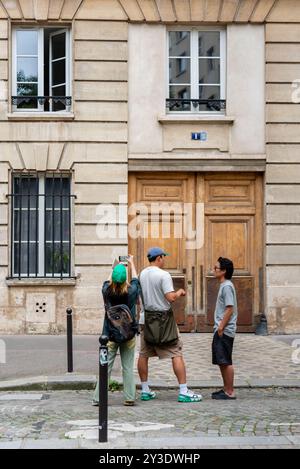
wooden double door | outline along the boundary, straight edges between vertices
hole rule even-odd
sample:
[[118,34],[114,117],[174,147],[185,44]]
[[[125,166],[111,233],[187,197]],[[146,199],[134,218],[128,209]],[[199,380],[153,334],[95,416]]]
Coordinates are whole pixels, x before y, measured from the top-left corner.
[[238,329],[241,333],[254,331],[258,316],[263,310],[263,184],[262,175],[255,173],[143,173],[131,173],[129,179],[129,252],[135,256],[139,271],[148,265],[147,250],[152,246],[161,246],[169,255],[166,259],[166,268],[172,275],[175,289],[182,287],[188,293],[174,305],[177,322],[182,332],[195,331],[204,332],[212,330],[213,321],[218,285],[213,275],[213,268],[219,256],[231,258],[235,268],[233,280],[237,293],[239,314],[238,319]]

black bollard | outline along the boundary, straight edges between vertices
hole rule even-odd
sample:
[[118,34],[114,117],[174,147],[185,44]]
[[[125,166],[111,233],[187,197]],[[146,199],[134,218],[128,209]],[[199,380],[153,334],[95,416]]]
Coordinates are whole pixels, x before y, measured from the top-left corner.
[[68,307],[66,311],[67,315],[67,356],[68,372],[73,372],[73,337],[72,316],[72,309]]
[[102,335],[99,339],[100,346],[99,351],[99,427],[98,442],[108,442],[108,349],[107,345],[108,341],[108,336]]

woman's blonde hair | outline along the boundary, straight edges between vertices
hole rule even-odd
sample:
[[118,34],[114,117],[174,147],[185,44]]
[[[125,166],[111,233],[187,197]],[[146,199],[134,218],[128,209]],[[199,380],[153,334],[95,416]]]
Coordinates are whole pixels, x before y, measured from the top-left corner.
[[126,281],[121,284],[120,283],[116,283],[111,280],[109,286],[110,293],[113,295],[120,296],[127,294],[128,292],[129,283]]

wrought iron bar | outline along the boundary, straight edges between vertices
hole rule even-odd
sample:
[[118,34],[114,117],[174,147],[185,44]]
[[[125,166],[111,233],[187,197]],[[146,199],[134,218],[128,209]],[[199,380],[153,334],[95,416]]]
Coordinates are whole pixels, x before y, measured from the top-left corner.
[[66,106],[66,107],[70,107],[72,104],[72,97],[70,96],[25,96],[20,95],[16,96],[11,96],[11,101],[12,105],[17,106],[21,105],[22,104],[27,104],[34,100],[40,105],[42,106],[46,104],[51,102],[54,104],[60,103]]
[[218,99],[196,99],[174,98],[167,98],[166,101],[166,105],[169,110],[175,110],[185,105],[190,105],[196,108],[200,105],[205,105],[212,110],[217,111],[222,111],[226,109],[226,100]]

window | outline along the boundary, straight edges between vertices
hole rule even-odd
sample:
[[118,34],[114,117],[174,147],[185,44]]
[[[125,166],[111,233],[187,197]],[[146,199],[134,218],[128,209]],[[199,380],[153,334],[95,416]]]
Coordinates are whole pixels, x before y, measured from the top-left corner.
[[12,200],[12,242],[11,277],[71,277],[71,209],[70,178],[65,175],[25,175],[13,175],[12,185],[13,189],[11,196]]
[[12,88],[12,99],[13,111],[43,111],[47,112],[68,111],[71,109],[70,68],[71,61],[70,56],[70,30],[63,28],[25,28],[19,27],[13,29],[12,56],[12,75],[13,79]]
[[167,108],[169,112],[219,112],[225,110],[225,29],[195,29],[193,28],[185,31],[176,29],[168,31],[168,71]]

